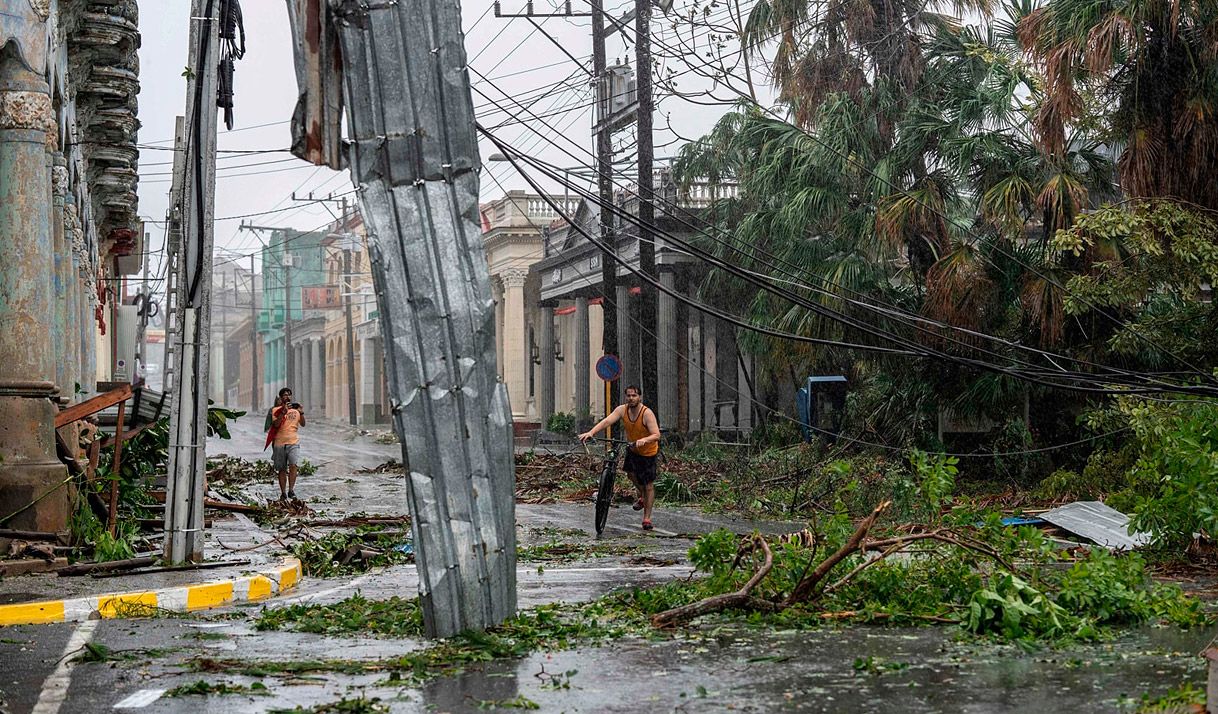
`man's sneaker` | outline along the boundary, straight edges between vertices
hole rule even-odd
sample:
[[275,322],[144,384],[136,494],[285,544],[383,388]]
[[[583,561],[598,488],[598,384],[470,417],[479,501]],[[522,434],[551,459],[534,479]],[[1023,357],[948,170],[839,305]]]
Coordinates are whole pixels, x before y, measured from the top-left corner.
[[296,495],[294,491],[290,490],[287,495],[289,499],[297,499]]
[[644,503],[642,498],[639,498],[632,506],[633,510],[638,511],[644,509]]
[[288,495],[284,492],[281,492],[281,494],[279,500],[281,501],[285,501],[288,499]]
[[653,528],[652,521],[645,519],[642,522],[642,530],[652,530]]

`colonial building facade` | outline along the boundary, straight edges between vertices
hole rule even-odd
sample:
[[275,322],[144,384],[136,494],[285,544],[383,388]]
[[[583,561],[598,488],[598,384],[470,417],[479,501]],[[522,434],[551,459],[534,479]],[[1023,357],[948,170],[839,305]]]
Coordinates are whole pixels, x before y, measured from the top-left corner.
[[[0,15],[0,230],[8,257],[0,274],[0,416],[7,427],[0,431],[0,515],[9,529],[60,531],[67,527],[70,489],[59,487],[68,472],[56,455],[54,419],[57,409],[93,394],[99,381],[137,374],[133,364],[112,362],[117,305],[123,300],[122,277],[139,271],[143,235],[135,189],[137,183],[138,9],[135,0],[56,2],[52,0],[7,0]],[[75,443],[74,434],[64,433],[66,443]]]
[[[717,432],[747,432],[753,425],[752,360],[739,353],[734,326],[696,309],[699,286],[707,276],[706,265],[658,237],[656,247],[657,281],[668,291],[687,296],[693,308],[633,274],[639,263],[639,238],[634,225],[618,216],[613,222],[616,253],[626,265],[618,265],[615,295],[606,302],[601,285],[603,252],[583,234],[599,235],[600,211],[595,204],[556,197],[550,200],[568,203],[568,214],[578,229],[561,219],[542,196],[516,191],[482,205],[483,233],[498,306],[498,350],[500,373],[507,386],[518,434],[546,425],[553,414],[564,411],[585,422],[602,415],[605,405],[604,384],[595,373],[595,363],[602,355],[603,311],[615,310],[618,327],[619,358],[623,366],[622,384],[642,384],[649,369],[656,377],[657,393],[645,396],[664,426],[678,433]],[[656,223],[668,233],[690,239],[697,211],[706,210],[713,198],[735,189],[731,186],[698,186],[679,192],[670,183],[656,212]],[[654,291],[659,313],[655,333],[642,329],[641,301]],[[643,365],[642,346],[647,339],[656,344],[657,365]],[[629,213],[636,211],[636,201],[622,194],[618,203]]]

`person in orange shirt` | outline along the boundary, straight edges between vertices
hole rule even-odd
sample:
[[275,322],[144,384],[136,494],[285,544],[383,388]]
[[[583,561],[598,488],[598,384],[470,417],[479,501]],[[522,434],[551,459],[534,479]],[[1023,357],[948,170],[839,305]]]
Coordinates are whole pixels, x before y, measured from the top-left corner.
[[655,415],[642,401],[639,387],[632,385],[625,388],[626,403],[617,407],[589,431],[579,435],[580,442],[585,442],[607,427],[622,421],[629,445],[623,469],[638,490],[639,498],[634,505],[634,510],[643,510],[642,528],[650,531],[653,527],[651,518],[655,495],[654,483],[657,476],[656,464],[661,434]]
[[280,500],[295,499],[294,486],[298,475],[299,453],[299,441],[298,428],[305,426],[306,422],[301,405],[292,401],[292,390],[285,387],[279,391],[277,403],[269,415],[272,438],[272,462],[277,473],[281,493]]

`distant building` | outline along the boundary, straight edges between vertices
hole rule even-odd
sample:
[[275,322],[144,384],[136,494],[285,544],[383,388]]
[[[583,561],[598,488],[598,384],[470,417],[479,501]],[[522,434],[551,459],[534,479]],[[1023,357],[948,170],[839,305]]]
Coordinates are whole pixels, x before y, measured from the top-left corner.
[[[605,385],[596,375],[593,367],[602,354],[603,309],[616,310],[623,385],[643,383],[645,370],[655,370],[659,393],[645,396],[664,426],[678,432],[747,432],[753,425],[751,378],[754,362],[739,355],[734,326],[687,305],[634,275],[626,265],[618,265],[616,292],[607,306],[601,288],[603,252],[579,231],[599,236],[600,212],[597,204],[551,196],[556,203],[565,202],[576,228],[568,225],[542,196],[519,190],[481,206],[483,237],[497,305],[499,374],[507,385],[518,435],[545,424],[553,413],[563,412],[587,419],[603,415]],[[682,193],[666,181],[667,173],[658,172],[658,185],[663,186],[656,208],[656,223],[672,235],[690,239],[697,231],[699,211],[736,190],[734,186],[697,185]],[[697,288],[708,273],[706,265],[658,237],[655,250],[659,284],[697,304]],[[637,268],[640,254],[637,228],[619,217],[613,224],[616,252],[626,264]],[[656,334],[646,334],[640,324],[640,302],[648,291],[657,291],[658,318]],[[657,365],[641,365],[642,341],[656,341]],[[636,211],[636,201],[623,194],[617,198],[627,213]]]

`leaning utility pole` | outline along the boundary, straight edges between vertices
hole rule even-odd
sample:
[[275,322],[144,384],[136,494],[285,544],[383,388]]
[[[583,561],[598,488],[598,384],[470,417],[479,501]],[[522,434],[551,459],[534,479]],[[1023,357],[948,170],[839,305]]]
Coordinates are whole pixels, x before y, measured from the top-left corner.
[[211,285],[217,110],[217,77],[220,54],[218,11],[221,3],[208,0],[193,0],[191,9],[186,120],[185,172],[181,205],[182,245],[179,320],[175,342],[175,375],[170,422],[168,478],[164,527],[164,558],[171,563],[203,560],[203,518],[211,298]]
[[[611,148],[611,131],[606,121],[601,123],[595,135],[599,198],[602,208],[599,212],[600,239],[605,248],[601,259],[602,325],[603,354],[618,355],[619,338],[617,282],[616,239],[613,229],[613,213],[605,208],[612,205],[613,197],[611,178],[612,165]],[[591,0],[593,55],[595,89],[594,96],[606,102],[611,86],[607,73],[605,19],[602,0]],[[621,386],[616,379],[612,387],[606,391],[605,415],[609,414],[622,396],[616,392]],[[564,206],[564,210],[569,211],[570,207]]]
[[[429,636],[448,637],[465,630],[490,628],[516,612],[514,483],[511,423],[506,388],[496,377],[495,311],[478,217],[480,161],[458,2],[368,2],[364,0],[295,1],[289,4],[298,46],[298,78],[307,93],[311,66],[345,89],[351,179],[358,185],[385,344],[395,427],[403,445],[424,624]],[[332,26],[340,44],[342,77],[333,77],[328,58],[308,54],[322,40],[308,33]],[[330,151],[296,152],[320,163],[338,152],[332,145]],[[303,97],[305,110],[323,97]]]
[[[657,300],[655,254],[655,235],[650,228],[654,223],[653,125],[652,64],[650,41],[651,0],[635,0],[636,70],[638,107],[637,111],[638,175],[639,268],[648,283],[642,286],[641,345],[641,381],[646,398],[654,401],[658,398],[657,361]],[[676,414],[659,414],[660,418],[675,426]]]

